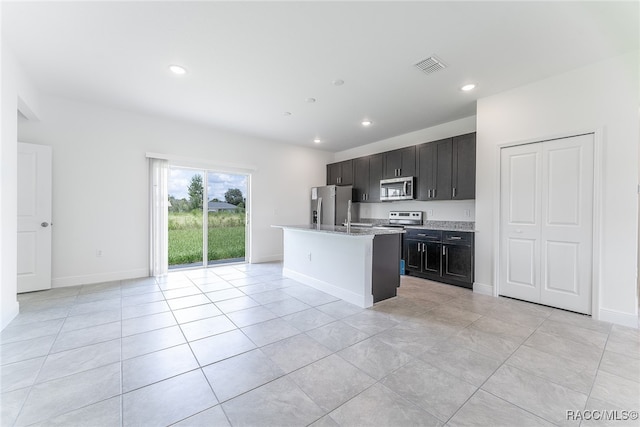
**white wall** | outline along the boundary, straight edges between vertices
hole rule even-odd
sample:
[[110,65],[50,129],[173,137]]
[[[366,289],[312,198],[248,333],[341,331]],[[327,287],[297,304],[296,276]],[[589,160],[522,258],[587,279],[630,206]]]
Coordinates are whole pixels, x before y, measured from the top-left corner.
[[17,284],[17,127],[17,113],[19,108],[25,116],[36,120],[38,103],[37,92],[30,82],[22,72],[12,51],[3,40],[0,40],[1,52],[0,68],[1,94],[1,107],[0,114],[1,120],[0,167],[0,329],[5,327],[18,313],[18,303],[16,298]]
[[477,145],[476,226],[476,284],[485,288],[494,285],[494,225],[498,213],[495,209],[497,175],[499,168],[497,145],[522,141],[540,140],[550,137],[600,129],[603,133],[601,196],[602,200],[601,227],[601,252],[599,260],[593,260],[600,266],[599,309],[594,315],[600,319],[633,326],[637,324],[637,272],[638,206],[637,199],[639,130],[638,126],[639,88],[638,51],[601,62],[506,92],[479,100],[477,111]]
[[[351,149],[335,153],[333,161],[335,162],[383,152],[464,134],[476,131],[476,116],[461,119],[379,141]],[[359,218],[371,218],[386,219],[390,210],[404,210],[423,211],[426,220],[447,221],[475,221],[475,203],[472,199],[462,201],[405,201],[378,203],[356,203]]]
[[[263,140],[220,131],[213,128],[53,97],[42,96],[40,100],[40,121],[20,123],[18,135],[21,142],[49,145],[53,147],[53,287],[143,276],[148,274],[148,167],[145,153],[149,152],[189,159],[213,166],[235,166],[255,169],[252,175],[251,245],[249,249],[252,263],[282,259],[282,230],[270,228],[272,224],[308,223],[309,188],[325,182],[325,166],[331,159],[331,153]],[[103,251],[103,257],[96,257],[97,248]]]

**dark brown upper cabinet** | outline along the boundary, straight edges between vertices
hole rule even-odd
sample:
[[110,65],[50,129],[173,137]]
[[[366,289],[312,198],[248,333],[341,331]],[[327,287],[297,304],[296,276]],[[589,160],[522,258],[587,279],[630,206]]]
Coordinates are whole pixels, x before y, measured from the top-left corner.
[[452,200],[475,199],[476,167],[476,132],[468,134],[454,137],[452,143]]
[[418,171],[417,190],[417,200],[462,200],[475,198],[476,143],[476,133],[472,133],[417,145],[416,167]]
[[384,171],[383,176],[384,179],[399,177],[414,176],[416,171],[415,167],[416,165],[416,146],[412,146],[383,153],[384,157],[383,162]]
[[421,144],[417,146],[417,158],[416,163],[418,171],[418,177],[416,187],[418,200],[444,200],[451,199],[452,185],[452,139],[448,138],[442,140]]
[[354,202],[380,202],[380,188],[379,184],[382,177],[383,161],[383,154],[374,155],[357,158],[353,160],[354,178]]
[[344,161],[330,164],[327,165],[327,185],[353,185],[353,160],[348,160]]

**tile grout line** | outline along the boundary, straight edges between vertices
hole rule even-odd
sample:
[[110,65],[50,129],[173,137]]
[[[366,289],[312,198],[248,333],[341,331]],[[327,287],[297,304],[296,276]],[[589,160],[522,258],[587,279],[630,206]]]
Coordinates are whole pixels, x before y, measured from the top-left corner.
[[[29,390],[12,424],[14,427],[19,419],[36,384],[37,378],[40,374],[42,367],[48,358],[51,353],[51,350],[55,344],[69,315],[71,307],[63,319],[65,319],[60,326],[60,328],[56,334],[56,337],[53,341],[38,371],[38,374],[34,380],[34,382],[29,386]],[[81,284],[77,292],[79,292],[82,285]],[[77,298],[77,295],[74,296]]]
[[[543,321],[524,339],[522,341],[501,363],[476,389],[472,395],[467,398],[449,418],[445,423],[445,424],[451,421],[462,408],[481,390],[494,396],[499,399],[539,418],[554,424],[553,422],[531,412],[530,411],[504,399],[482,388],[495,374],[500,368],[506,365],[508,367],[507,362],[524,344],[538,329],[542,325]],[[487,315],[481,315],[481,317],[467,326],[467,328],[483,318],[487,318],[494,319]],[[503,322],[501,319],[496,319]]]

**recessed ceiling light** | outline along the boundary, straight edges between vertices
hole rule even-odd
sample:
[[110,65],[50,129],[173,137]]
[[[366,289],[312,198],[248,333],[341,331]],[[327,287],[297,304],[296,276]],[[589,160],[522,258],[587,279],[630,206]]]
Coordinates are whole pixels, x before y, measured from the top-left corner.
[[344,84],[344,80],[340,79],[337,79],[333,81],[333,85],[338,86],[340,86]]
[[361,122],[362,126],[370,126],[372,123],[372,121],[368,120],[367,121],[366,119]]
[[316,101],[316,99],[312,97],[310,97],[306,99],[306,102],[309,103],[315,103]]
[[170,71],[177,75],[182,75],[186,74],[187,70],[183,67],[178,65],[170,65],[169,67]]
[[463,91],[469,91],[473,90],[476,86],[476,84],[470,83],[465,85],[460,88]]
[[312,141],[317,144],[321,143],[321,139],[320,138],[316,138]]

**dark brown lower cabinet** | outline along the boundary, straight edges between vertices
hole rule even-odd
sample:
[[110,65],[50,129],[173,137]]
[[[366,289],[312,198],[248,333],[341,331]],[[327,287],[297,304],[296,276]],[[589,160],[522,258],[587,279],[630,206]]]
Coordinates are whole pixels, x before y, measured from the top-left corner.
[[463,232],[417,229],[407,229],[404,240],[403,254],[405,262],[405,274],[468,288],[473,288],[474,258],[474,236],[472,232]]

